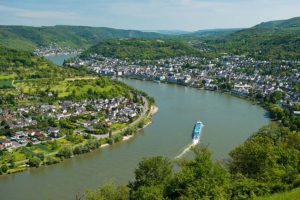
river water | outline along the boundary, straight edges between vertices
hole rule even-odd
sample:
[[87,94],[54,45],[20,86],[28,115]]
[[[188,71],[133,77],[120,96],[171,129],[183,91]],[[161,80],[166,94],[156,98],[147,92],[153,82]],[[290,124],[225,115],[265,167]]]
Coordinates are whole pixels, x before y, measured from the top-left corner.
[[226,158],[230,150],[247,139],[250,135],[261,127],[269,122],[268,116],[266,111],[260,107],[235,97],[214,92],[199,90],[182,86],[127,79],[123,79],[124,82],[134,87],[144,91],[155,98],[159,111],[153,118],[153,123],[133,138],[128,141],[117,144],[66,160],[59,164],[32,169],[17,174],[0,176],[0,190],[1,200],[29,199],[33,200],[50,199],[75,199],[75,195],[81,193],[87,188],[94,188],[103,183],[109,181],[115,181],[118,183],[126,183],[132,179],[134,170],[138,163],[144,157],[159,155],[175,158],[192,142],[191,135],[195,121],[201,120],[204,124],[200,145],[207,145],[212,152],[215,159],[221,159]]
[[79,54],[66,54],[68,55],[62,54],[58,54],[60,55],[53,55],[45,57],[47,58],[52,61],[52,62],[56,64],[61,65],[63,64],[64,60],[71,58],[72,58],[78,55]]

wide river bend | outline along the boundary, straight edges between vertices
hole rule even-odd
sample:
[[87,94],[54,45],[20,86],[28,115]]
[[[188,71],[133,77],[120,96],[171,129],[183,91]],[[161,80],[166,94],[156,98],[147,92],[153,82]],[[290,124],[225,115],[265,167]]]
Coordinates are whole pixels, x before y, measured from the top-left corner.
[[240,144],[261,127],[269,122],[268,114],[264,109],[247,101],[228,95],[175,85],[165,84],[143,81],[127,79],[121,79],[126,83],[134,87],[144,91],[155,98],[159,111],[153,118],[153,123],[142,131],[135,137],[127,141],[86,154],[81,155],[52,166],[45,166],[28,170],[20,173],[0,176],[0,190],[1,200],[22,200],[27,199],[34,200],[51,199],[55,200],[62,199],[75,199],[75,195],[81,193],[87,188],[94,188],[103,183],[111,180],[121,183],[125,183],[132,179],[134,170],[138,163],[144,157],[159,155],[166,156],[172,159],[182,152],[191,141],[191,134],[194,124],[197,120],[201,120],[205,126],[203,130],[201,141],[201,145],[208,145],[212,152],[215,159],[222,159],[227,157],[229,151],[236,146]]

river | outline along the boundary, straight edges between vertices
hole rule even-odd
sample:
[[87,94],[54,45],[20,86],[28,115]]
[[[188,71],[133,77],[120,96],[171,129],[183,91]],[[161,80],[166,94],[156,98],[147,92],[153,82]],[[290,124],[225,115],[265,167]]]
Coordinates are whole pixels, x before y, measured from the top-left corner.
[[199,90],[182,86],[127,79],[121,79],[126,83],[134,87],[144,91],[155,98],[159,111],[153,118],[153,123],[142,131],[135,137],[127,141],[86,154],[81,155],[52,166],[45,166],[28,170],[17,174],[0,176],[0,195],[2,200],[17,200],[29,199],[33,200],[50,199],[75,199],[75,195],[81,193],[87,188],[94,188],[105,182],[113,180],[119,183],[126,183],[132,179],[134,170],[138,163],[144,157],[159,155],[165,156],[173,158],[180,154],[191,142],[191,133],[195,122],[201,120],[204,124],[201,141],[201,145],[207,145],[212,152],[215,159],[222,159],[227,157],[229,151],[234,147],[246,140],[250,135],[261,127],[269,122],[268,116],[266,111],[260,107],[238,98],[214,92]]
[[71,58],[72,58],[78,55],[79,54],[60,54],[56,55],[53,55],[45,57],[47,58],[52,61],[52,62],[56,64],[61,65],[63,64],[64,60]]

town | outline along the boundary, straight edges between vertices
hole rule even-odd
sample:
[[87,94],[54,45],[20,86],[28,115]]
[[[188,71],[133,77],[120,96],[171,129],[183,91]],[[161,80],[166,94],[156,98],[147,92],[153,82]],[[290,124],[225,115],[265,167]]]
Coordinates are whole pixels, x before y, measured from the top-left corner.
[[[83,100],[78,102],[68,101],[59,101],[57,105],[52,105],[45,103],[39,103],[17,107],[16,109],[4,108],[0,108],[0,119],[1,123],[0,130],[5,132],[6,138],[0,140],[0,150],[5,149],[11,149],[28,145],[29,143],[36,144],[43,142],[51,141],[66,136],[60,128],[67,125],[70,130],[70,126],[74,126],[74,131],[76,134],[91,135],[96,135],[107,134],[111,129],[114,130],[114,125],[126,125],[131,122],[140,115],[144,108],[142,104],[143,100],[141,96],[137,96],[136,101],[131,101],[127,98],[123,97],[108,99]],[[48,122],[45,124],[45,119]],[[69,121],[62,121],[67,119]]]
[[51,43],[51,44],[45,47],[42,46],[36,49],[35,49],[33,53],[38,56],[49,56],[60,55],[77,54],[81,53],[83,50],[83,49],[67,47],[60,47],[55,43]]
[[217,58],[211,59],[187,56],[156,60],[154,61],[142,61],[130,62],[118,59],[104,57],[100,55],[94,54],[85,59],[78,58],[70,60],[65,64],[74,67],[85,66],[99,74],[106,76],[110,76],[125,77],[158,82],[164,82],[184,85],[211,90],[221,90],[230,92],[236,95],[245,97],[249,96],[253,96],[262,98],[268,96],[276,91],[284,92],[283,97],[277,103],[283,106],[292,106],[300,102],[300,61],[278,61],[274,62],[266,61],[258,61],[248,57],[235,55],[231,56],[227,55]]

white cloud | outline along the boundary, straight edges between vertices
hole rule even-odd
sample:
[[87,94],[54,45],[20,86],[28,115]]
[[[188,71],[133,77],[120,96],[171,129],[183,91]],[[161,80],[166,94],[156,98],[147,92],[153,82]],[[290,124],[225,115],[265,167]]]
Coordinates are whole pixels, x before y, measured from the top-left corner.
[[43,10],[41,11],[32,10],[16,8],[17,7],[12,7],[8,6],[0,5],[0,12],[6,12],[10,14],[12,14],[18,17],[21,17],[35,19],[45,19],[49,20],[53,19],[58,20],[58,19],[65,20],[79,19],[80,18],[77,14],[72,12],[52,11]]
[[161,29],[174,29],[193,30],[213,28],[249,27],[264,21],[279,19],[286,19],[300,15],[299,9],[300,5],[300,0],[201,0],[87,0],[72,0],[53,0],[49,1],[31,0],[26,1],[22,0],[9,0],[16,3],[0,3],[0,24],[49,25],[63,24],[76,25],[104,26],[117,28],[130,29],[148,29],[152,30]]

